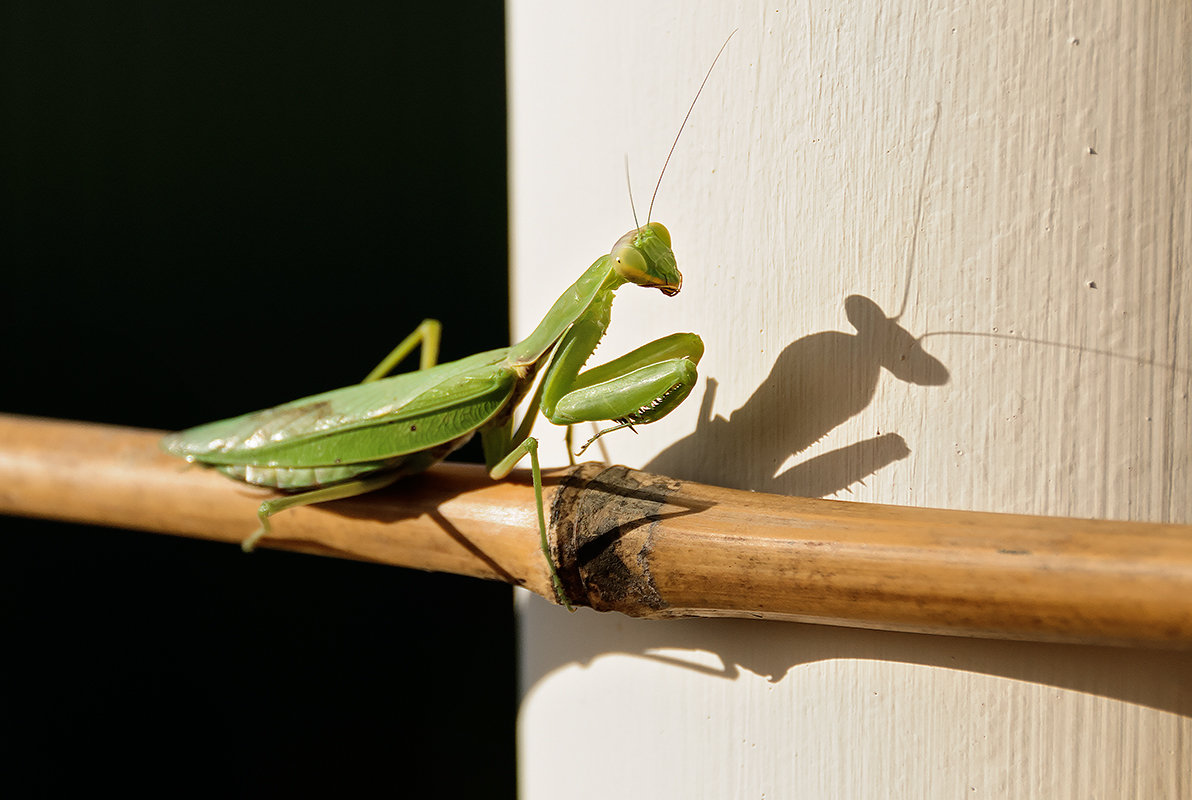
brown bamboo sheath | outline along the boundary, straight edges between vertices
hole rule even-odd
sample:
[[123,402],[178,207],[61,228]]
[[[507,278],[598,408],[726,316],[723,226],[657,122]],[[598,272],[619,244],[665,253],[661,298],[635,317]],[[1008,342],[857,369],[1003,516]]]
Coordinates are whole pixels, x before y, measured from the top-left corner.
[[[552,549],[571,603],[643,617],[710,616],[793,620],[863,627],[1010,638],[1192,647],[1192,526],[1038,517],[926,509],[777,496],[684,482],[618,467],[589,464],[549,474],[546,489]],[[156,448],[162,432],[0,415],[0,512],[238,542],[256,528],[256,506],[271,494],[166,456]],[[494,483],[479,466],[446,464],[371,495],[280,513],[263,545],[507,581],[553,599],[546,565],[539,548],[532,488],[525,470]]]

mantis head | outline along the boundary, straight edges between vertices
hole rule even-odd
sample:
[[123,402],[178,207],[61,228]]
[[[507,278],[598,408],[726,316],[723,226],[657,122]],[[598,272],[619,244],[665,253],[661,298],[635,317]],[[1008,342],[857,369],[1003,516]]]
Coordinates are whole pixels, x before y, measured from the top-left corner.
[[629,231],[617,241],[610,253],[615,271],[625,280],[644,287],[656,287],[669,297],[679,293],[683,277],[677,268],[668,230],[659,222],[648,222],[642,227]]

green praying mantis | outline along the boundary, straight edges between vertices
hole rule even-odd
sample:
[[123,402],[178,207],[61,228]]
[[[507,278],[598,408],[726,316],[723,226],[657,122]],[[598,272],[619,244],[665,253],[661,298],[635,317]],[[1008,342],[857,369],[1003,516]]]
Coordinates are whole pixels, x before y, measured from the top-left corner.
[[[550,554],[543,506],[541,471],[532,427],[539,411],[553,424],[566,426],[569,452],[572,424],[613,421],[588,442],[614,430],[657,422],[681,404],[693,388],[704,347],[696,333],[677,333],[653,341],[601,366],[582,371],[608,327],[615,291],[628,284],[657,289],[669,297],[679,293],[682,282],[666,227],[649,220],[629,231],[563,292],[530,335],[510,347],[486,351],[450,363],[436,364],[441,325],[426,319],[358,384],[296,400],[279,406],[191,428],[163,438],[163,450],[242,481],[288,493],[261,503],[258,510],[259,528],[242,543],[247,552],[270,533],[270,517],[286,509],[355,496],[388,486],[402,477],[425,470],[480,433],[488,475],[497,480],[504,478],[527,454],[530,458],[540,540],[558,602],[570,607]],[[419,370],[391,376],[391,371],[417,348],[421,348]],[[542,373],[519,425],[514,426],[514,412]],[[671,155],[702,88],[702,83],[671,148]],[[704,79],[704,84],[724,49],[726,40]]]

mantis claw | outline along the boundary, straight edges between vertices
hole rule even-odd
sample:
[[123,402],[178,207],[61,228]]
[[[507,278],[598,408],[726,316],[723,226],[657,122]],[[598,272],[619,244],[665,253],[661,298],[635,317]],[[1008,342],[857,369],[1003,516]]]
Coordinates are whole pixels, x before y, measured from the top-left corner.
[[269,510],[267,502],[262,504],[258,511],[258,515],[260,522],[260,526],[248,537],[241,542],[241,548],[244,553],[251,553],[255,549],[256,545],[262,538],[270,533],[271,529],[268,519],[268,512]]

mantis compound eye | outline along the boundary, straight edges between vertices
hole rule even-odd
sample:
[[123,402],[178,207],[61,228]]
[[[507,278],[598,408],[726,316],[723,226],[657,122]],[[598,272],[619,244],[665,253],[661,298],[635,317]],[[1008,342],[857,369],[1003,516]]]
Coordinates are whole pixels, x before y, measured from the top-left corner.
[[616,248],[611,254],[614,261],[616,271],[623,277],[632,282],[640,284],[648,281],[646,261],[642,254],[630,244]]
[[667,248],[671,248],[671,238],[668,229],[660,223],[656,222],[649,222],[646,227],[652,230],[657,237],[665,244]]

